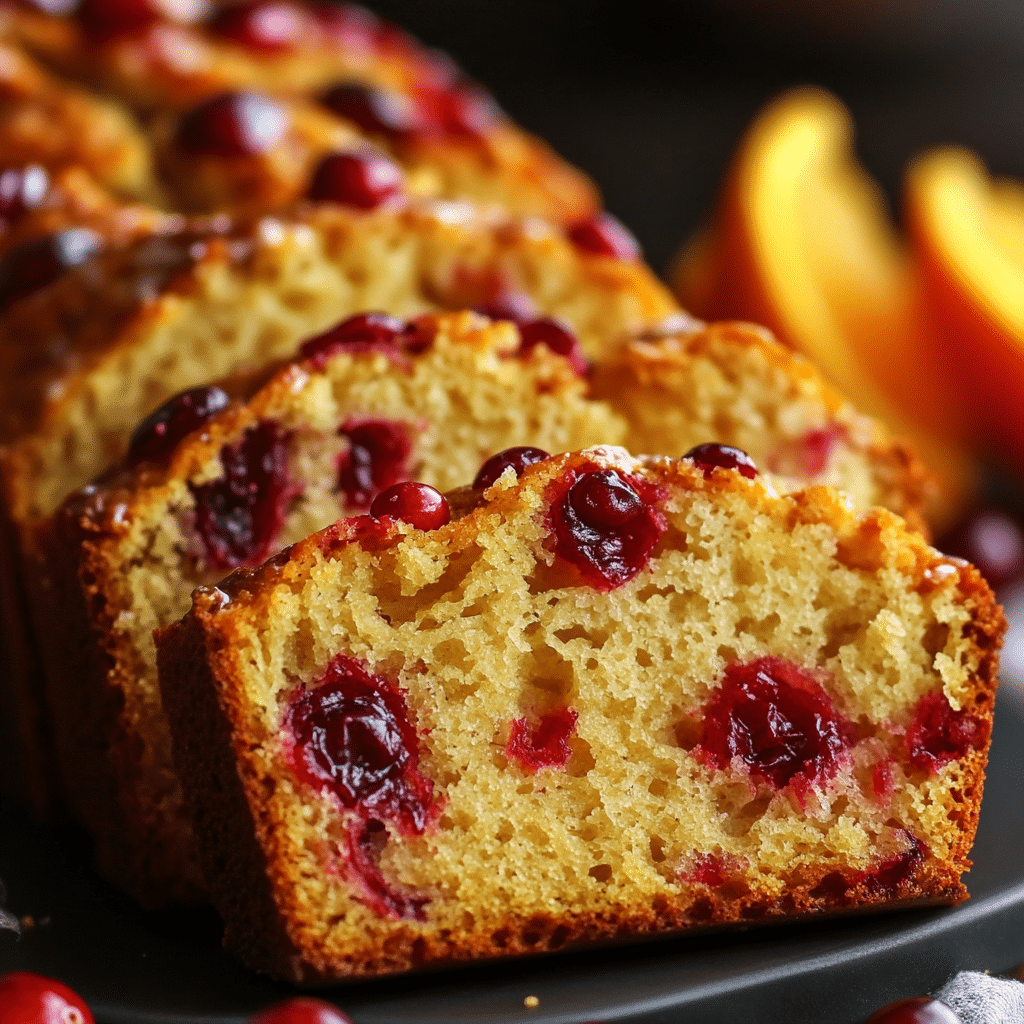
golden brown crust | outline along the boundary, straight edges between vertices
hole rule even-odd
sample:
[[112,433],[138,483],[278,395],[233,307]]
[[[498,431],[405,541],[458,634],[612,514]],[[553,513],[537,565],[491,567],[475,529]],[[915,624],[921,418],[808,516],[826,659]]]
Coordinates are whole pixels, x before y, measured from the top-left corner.
[[[856,517],[837,494],[821,486],[781,498],[734,473],[719,471],[706,478],[683,460],[632,460],[615,449],[599,449],[537,463],[513,484],[492,488],[478,508],[431,535],[394,527],[364,547],[345,524],[302,541],[260,569],[234,575],[219,588],[199,590],[186,620],[158,635],[162,681],[176,739],[187,744],[193,706],[215,707],[221,751],[215,768],[208,753],[175,748],[191,799],[205,821],[214,821],[225,790],[248,803],[257,847],[246,844],[244,876],[267,879],[279,924],[266,906],[247,920],[243,889],[206,862],[212,885],[230,902],[229,943],[254,966],[303,984],[724,924],[956,901],[967,895],[961,881],[977,820],[996,681],[994,660],[1005,624],[994,598],[974,569],[940,556],[893,514],[880,510]],[[503,814],[482,795],[513,769],[496,755],[464,765],[467,747],[449,730],[475,731],[473,706],[464,695],[457,715],[429,679],[443,667],[423,649],[405,652],[421,670],[396,671],[414,709],[442,808],[442,825],[421,840],[389,832],[385,852],[394,877],[431,886],[425,921],[383,920],[338,893],[346,889],[344,858],[334,868],[330,853],[335,804],[297,782],[281,749],[280,709],[300,679],[315,678],[322,665],[290,632],[293,615],[316,637],[323,616],[339,632],[314,650],[350,652],[380,670],[403,663],[388,635],[424,636],[469,603],[478,580],[461,560],[435,605],[400,596],[386,582],[407,551],[495,551],[506,522],[528,548],[538,542],[528,522],[544,523],[544,496],[567,471],[615,466],[663,487],[669,524],[655,567],[706,544],[715,508],[745,524],[776,522],[773,560],[809,558],[852,586],[845,597],[822,578],[801,585],[834,595],[826,610],[840,622],[878,601],[841,662],[824,653],[832,697],[874,730],[850,751],[863,791],[848,787],[846,768],[805,806],[778,798],[731,818],[760,840],[728,828],[717,841],[706,839],[703,812],[669,805],[681,838],[646,816],[647,785],[630,787],[629,825],[596,856],[609,857],[618,844],[630,852],[622,881],[606,862],[598,876],[615,888],[588,896],[587,877],[567,891],[543,879],[574,861],[573,812],[560,795],[600,782],[598,805],[611,815],[618,799],[598,722],[609,712],[593,680],[605,672],[596,645],[572,699],[587,757],[576,746],[565,770],[507,781],[514,834],[541,828],[544,843],[496,847],[483,881],[476,873],[480,853],[450,835],[465,827],[479,844]],[[970,748],[932,773],[902,764],[901,743],[920,699],[937,688],[978,723]],[[873,663],[872,648],[890,620],[919,637],[900,649],[929,668],[888,682],[863,673],[852,696],[846,671],[861,657]],[[700,852],[709,840],[724,860],[723,882],[667,872],[648,889],[639,880],[665,847]],[[491,667],[485,684],[465,653],[456,693],[488,685],[483,717],[501,718],[502,671]],[[766,653],[792,659],[786,632],[799,618],[775,631],[767,649],[739,632],[722,636],[741,660]],[[547,570],[524,570],[538,594],[538,621],[568,578],[556,559]],[[730,770],[707,777],[700,760],[676,753],[680,775],[726,799]],[[673,664],[683,708],[704,704],[701,670],[678,658]],[[484,896],[503,876],[507,856],[523,886],[496,919]],[[645,674],[632,674],[629,693],[655,716],[658,662],[648,660]],[[499,594],[516,594],[516,571],[493,590],[492,644],[503,636]],[[857,854],[838,837],[854,822],[872,831],[875,845]],[[587,636],[596,626],[586,610],[601,599],[574,597],[575,636]],[[807,853],[777,856],[793,834],[832,851],[818,859]],[[656,594],[695,587],[656,568],[647,589]],[[450,898],[446,870],[454,849],[459,876],[473,877],[464,895]],[[901,781],[890,795],[870,780],[875,765],[888,763]],[[632,583],[614,598],[617,616],[633,616]],[[668,757],[669,746],[641,753],[629,747],[628,764]],[[693,619],[674,625],[659,620],[656,635],[667,643]],[[822,809],[839,786],[846,809],[833,818]],[[737,536],[725,545],[741,561],[754,542]],[[608,727],[624,714],[635,731],[641,720],[621,702]],[[632,642],[643,649],[651,641],[630,618]],[[770,602],[768,620],[798,614]],[[658,838],[647,853],[632,830]],[[205,757],[202,779],[192,773],[191,757]],[[546,845],[562,851],[557,864],[543,859]],[[717,600],[706,614],[720,624],[723,604]],[[801,546],[814,546],[835,544],[831,557]],[[654,778],[672,784],[668,762]],[[487,820],[483,833],[471,833],[476,818]],[[722,600],[746,606],[738,592]],[[462,632],[463,651],[478,650]],[[527,660],[524,679],[540,670]]]
[[119,105],[49,76],[17,48],[0,43],[0,167],[15,167],[35,163],[53,171],[79,167],[109,191],[124,198],[157,201],[161,193],[154,179],[149,144],[129,113]]

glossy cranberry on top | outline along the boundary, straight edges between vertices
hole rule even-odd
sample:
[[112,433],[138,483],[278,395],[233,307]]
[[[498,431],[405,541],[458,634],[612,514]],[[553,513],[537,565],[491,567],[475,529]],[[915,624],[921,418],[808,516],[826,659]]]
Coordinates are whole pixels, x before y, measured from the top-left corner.
[[248,429],[237,443],[223,446],[220,454],[223,476],[203,484],[189,484],[195,506],[195,529],[203,545],[206,565],[211,569],[224,570],[260,563],[269,555],[284,523],[288,501],[294,492],[289,480],[287,458],[288,434],[279,424],[268,420]]
[[319,999],[308,997],[295,997],[268,1008],[251,1017],[246,1024],[352,1024],[351,1018],[336,1007]]
[[86,34],[93,40],[100,41],[142,30],[160,19],[159,9],[149,0],[82,0],[76,11],[78,20]]
[[376,495],[405,478],[412,445],[409,427],[406,423],[381,419],[348,420],[337,432],[349,442],[349,449],[339,457],[337,465],[337,486],[347,505],[356,509],[368,509]]
[[84,1001],[72,990],[61,982],[28,972],[14,972],[0,978],[0,1023],[5,1024],[94,1024],[94,1018]]
[[474,139],[484,135],[501,116],[500,110],[493,98],[483,89],[467,81],[458,81],[438,87],[431,85],[421,88],[417,95],[421,115],[419,129],[422,133],[450,138]]
[[645,567],[665,526],[664,516],[653,506],[662,496],[658,488],[637,477],[629,476],[614,469],[595,469],[583,472],[572,471],[556,490],[562,492],[551,504],[551,517],[556,553],[575,565],[594,587],[601,590],[611,590],[633,578]]
[[729,665],[721,685],[702,710],[703,727],[698,747],[713,767],[727,770],[737,758],[752,776],[778,789],[796,781],[805,786],[825,782],[837,774],[842,756],[854,740],[854,728],[836,709],[832,700],[816,680],[795,665],[780,658],[766,657],[750,662]]
[[334,658],[318,681],[310,688],[298,691],[287,708],[285,724],[294,741],[293,764],[299,778],[318,789],[327,787],[345,808],[358,810],[361,815],[394,821],[405,834],[421,834],[426,826],[433,792],[432,783],[419,772],[419,743],[402,691],[383,675],[373,673],[359,660],[342,654]]
[[624,260],[631,260],[639,258],[640,250],[637,241],[624,225],[609,213],[599,213],[577,222],[566,227],[566,233],[571,242],[580,249],[593,254]]
[[888,1004],[876,1011],[864,1024],[963,1024],[960,1017],[945,1003],[926,996],[918,996],[899,1000]]
[[336,114],[352,122],[367,133],[384,135],[392,139],[402,138],[416,128],[419,123],[418,111],[410,100],[398,93],[355,82],[341,82],[328,90],[321,96],[321,103]]
[[405,174],[398,165],[382,154],[368,151],[328,154],[315,169],[307,193],[308,198],[317,202],[329,202],[364,210],[372,210],[403,196],[405,192]]
[[536,307],[531,298],[522,292],[502,291],[487,302],[477,307],[475,311],[494,320],[509,321],[519,326],[537,318]]
[[315,19],[325,41],[348,51],[368,54],[378,47],[378,35],[381,24],[378,18],[365,8],[355,4],[335,2],[335,0],[316,0],[307,4],[307,8]]
[[581,344],[568,325],[549,317],[541,317],[520,323],[519,328],[521,341],[520,352],[528,352],[538,344],[543,344],[557,354],[566,358],[575,373],[580,376],[585,376],[588,366]]
[[389,516],[407,523],[421,530],[435,530],[450,522],[450,511],[448,503],[444,496],[434,488],[426,484],[413,481],[404,481],[391,486],[377,495],[370,506],[370,515],[378,519]]
[[281,105],[261,93],[248,91],[231,91],[213,96],[184,114],[178,124],[175,136],[176,145],[182,152],[202,156],[237,157],[262,155],[277,145],[287,132],[289,125],[288,114]]
[[210,30],[221,37],[252,49],[268,53],[284,51],[295,48],[316,39],[318,24],[311,11],[302,5],[284,0],[244,0],[221,8],[208,23]]
[[491,486],[499,479],[506,469],[511,467],[518,478],[526,467],[550,457],[548,453],[538,448],[529,446],[516,446],[504,450],[492,456],[483,463],[474,480],[472,485],[475,490],[484,490]]
[[67,228],[53,234],[24,243],[6,253],[0,260],[0,309],[56,280],[69,270],[83,263],[103,247],[103,239],[95,232],[85,228]]
[[1017,582],[1024,576],[1024,535],[1017,520],[1004,511],[994,508],[978,508],[962,522],[935,542],[935,547],[949,555],[965,559],[977,567],[991,587],[998,591]]
[[919,701],[906,735],[906,743],[909,759],[915,767],[927,770],[934,775],[946,763],[961,758],[973,748],[980,727],[978,721],[971,717],[966,709],[954,710],[943,693],[927,694]]
[[144,460],[159,460],[168,455],[183,438],[228,406],[230,399],[221,388],[214,386],[200,386],[182,392],[170,399],[143,420],[136,428],[129,443],[127,459],[131,465]]
[[715,443],[705,443],[691,449],[682,457],[692,462],[701,469],[705,477],[711,476],[715,469],[720,468],[736,470],[745,477],[752,479],[758,475],[758,470],[752,459],[742,450],[732,446]]
[[399,345],[408,331],[409,325],[405,322],[381,312],[369,312],[350,317],[319,335],[309,339],[300,346],[299,357],[309,360],[316,369],[323,369],[331,357],[339,351],[359,352],[368,351],[381,351],[387,354],[397,353]]
[[41,165],[31,164],[23,167],[9,168],[0,172],[0,228],[4,222],[12,223],[29,210],[37,206],[45,197],[49,184],[49,176]]
[[508,759],[515,762],[525,771],[534,773],[543,768],[561,768],[567,764],[572,753],[568,740],[574,731],[579,713],[570,708],[561,708],[542,717],[536,727],[531,730],[526,718],[512,720],[505,753]]

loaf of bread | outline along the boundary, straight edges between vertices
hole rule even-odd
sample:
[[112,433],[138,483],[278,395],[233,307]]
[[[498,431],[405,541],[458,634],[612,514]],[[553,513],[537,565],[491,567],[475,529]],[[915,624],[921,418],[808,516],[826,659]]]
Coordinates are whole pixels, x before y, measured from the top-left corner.
[[677,460],[632,458],[621,449],[599,448],[506,468],[490,486],[441,496],[416,483],[383,494],[368,515],[340,521],[268,561],[196,592],[191,613],[157,635],[162,695],[207,880],[226,925],[226,943],[250,966],[304,985],[692,928],[960,899],[980,802],[1004,620],[976,569],[937,554],[890,512],[852,513],[838,493],[820,486],[780,497],[730,448]]

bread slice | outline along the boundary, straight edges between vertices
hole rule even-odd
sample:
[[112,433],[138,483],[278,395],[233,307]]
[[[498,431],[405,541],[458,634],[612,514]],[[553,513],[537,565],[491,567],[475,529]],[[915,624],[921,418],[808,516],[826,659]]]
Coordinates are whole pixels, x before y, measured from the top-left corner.
[[533,221],[486,215],[469,204],[426,203],[362,213],[331,207],[310,208],[302,217],[262,220],[252,229],[217,237],[155,237],[105,256],[17,304],[0,323],[0,391],[5,489],[14,520],[52,511],[63,497],[122,455],[127,437],[142,416],[178,391],[227,374],[238,367],[292,354],[300,341],[353,313],[379,309],[402,317],[436,309],[479,307],[504,294],[522,295],[541,314],[558,317],[572,327],[588,355],[597,355],[628,331],[659,322],[678,307],[643,263],[595,255],[572,245],[561,229]]
[[809,361],[780,343],[766,329],[742,322],[710,323],[682,317],[659,330],[625,342],[614,353],[594,365],[591,377],[593,397],[607,401],[630,425],[626,446],[632,451],[681,456],[697,444],[713,441],[741,448],[783,491],[818,483],[846,492],[857,510],[880,506],[895,512],[927,536],[929,528],[923,513],[933,493],[934,482],[910,445],[892,435],[883,423],[862,414],[828,384]]
[[[520,337],[513,325],[463,313],[419,318],[406,338],[384,337],[377,346],[330,345],[280,369],[247,403],[236,402],[209,418],[187,420],[195,429],[174,448],[168,435],[144,428],[131,447],[128,463],[72,496],[35,534],[32,550],[41,554],[28,573],[43,660],[57,756],[73,810],[97,838],[97,855],[102,871],[148,906],[199,898],[203,890],[190,828],[171,760],[169,733],[161,711],[152,630],[177,620],[188,610],[192,590],[240,564],[253,564],[343,515],[364,511],[380,489],[411,476],[447,489],[474,475],[481,462],[514,441],[556,451],[623,437],[624,425],[604,404],[587,401],[584,383],[567,361],[541,345],[519,355]],[[216,409],[209,387],[195,401]],[[172,415],[160,425],[173,433],[177,422]],[[256,501],[247,500],[249,486],[259,491]]]
[[819,486],[780,497],[747,467],[715,468],[710,460],[634,459],[618,448],[596,448],[505,471],[489,489],[449,495],[450,523],[418,491],[397,504],[402,520],[385,513],[344,520],[282,552],[258,570],[238,570],[216,587],[200,588],[184,621],[157,633],[161,686],[177,763],[201,846],[203,870],[226,924],[226,943],[250,966],[304,985],[699,927],[960,900],[978,813],[1004,621],[977,570],[936,553],[890,512],[852,513],[837,492]]

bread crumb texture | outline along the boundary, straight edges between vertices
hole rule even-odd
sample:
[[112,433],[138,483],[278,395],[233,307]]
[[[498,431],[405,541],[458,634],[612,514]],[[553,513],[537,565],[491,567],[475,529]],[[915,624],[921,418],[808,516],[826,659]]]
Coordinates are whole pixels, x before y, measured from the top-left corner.
[[[835,492],[818,487],[780,497],[762,483],[722,469],[706,475],[685,460],[633,459],[620,449],[602,448],[554,458],[500,479],[467,515],[432,533],[393,523],[386,539],[354,541],[344,525],[314,536],[265,566],[198,594],[191,618],[161,636],[161,672],[180,754],[190,725],[189,697],[213,686],[233,767],[226,781],[180,765],[201,821],[215,814],[220,791],[243,788],[274,912],[260,918],[255,900],[230,899],[231,877],[208,878],[227,910],[228,941],[256,966],[306,982],[461,959],[545,950],[624,935],[904,901],[951,902],[966,895],[960,880],[977,823],[1003,617],[974,569],[942,558],[887,511],[854,516]],[[354,815],[331,790],[300,780],[288,710],[341,654],[397,686],[419,739],[419,771],[433,784],[430,819],[419,835],[386,819],[368,854],[387,887],[415,902],[419,914],[383,914],[360,886],[350,839]],[[769,657],[794,667],[833,704],[847,737],[830,777],[776,785],[737,756],[717,762],[708,754],[707,717],[729,669]],[[598,587],[563,556],[552,523],[561,480],[609,467],[654,487],[663,527],[641,571],[619,586]],[[972,738],[955,757],[920,768],[908,754],[908,734],[928,694],[969,715]],[[574,712],[564,765],[535,767],[510,754],[516,721],[533,730],[561,709]],[[208,842],[206,870],[215,875],[218,853]],[[266,935],[272,919],[282,936]]]

